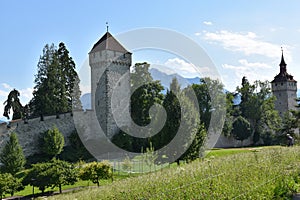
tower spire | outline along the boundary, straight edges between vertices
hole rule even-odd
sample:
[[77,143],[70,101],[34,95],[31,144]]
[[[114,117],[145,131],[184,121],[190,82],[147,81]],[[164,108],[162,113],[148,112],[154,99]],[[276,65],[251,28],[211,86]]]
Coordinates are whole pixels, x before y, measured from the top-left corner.
[[279,65],[280,67],[280,73],[286,73],[287,72],[286,68],[287,64],[285,62],[283,54],[283,48],[281,47],[282,54],[281,59],[281,61]]

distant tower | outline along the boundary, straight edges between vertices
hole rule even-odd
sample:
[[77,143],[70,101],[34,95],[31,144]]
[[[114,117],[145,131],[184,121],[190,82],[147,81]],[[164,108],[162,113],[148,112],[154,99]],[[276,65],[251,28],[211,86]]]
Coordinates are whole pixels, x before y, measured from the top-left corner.
[[296,100],[297,96],[296,94],[297,92],[297,82],[298,81],[294,80],[293,76],[287,73],[287,69],[286,67],[287,65],[284,60],[283,52],[282,50],[282,55],[280,65],[279,63],[280,69],[280,73],[273,78],[275,79],[271,82],[272,86],[272,91],[274,95],[275,95],[277,99],[275,103],[275,109],[277,109],[281,118],[284,114],[284,113],[290,110],[294,110],[298,109],[295,107],[297,104]]
[[[129,124],[130,118],[124,113],[129,113],[130,91],[130,80],[129,75],[131,63],[131,53],[126,50],[108,31],[108,28],[107,31],[93,47],[89,54],[89,64],[91,68],[91,100],[92,108],[96,113],[96,115],[102,129],[109,138],[118,132],[120,126],[125,126]],[[118,120],[118,126],[114,118],[112,113],[120,115],[121,120]],[[111,99],[114,94],[117,98]]]

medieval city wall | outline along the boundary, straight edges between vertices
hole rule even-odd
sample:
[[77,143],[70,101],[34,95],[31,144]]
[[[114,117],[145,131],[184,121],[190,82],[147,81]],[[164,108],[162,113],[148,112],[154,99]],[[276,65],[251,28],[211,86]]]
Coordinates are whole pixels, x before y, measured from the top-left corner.
[[15,120],[9,123],[9,127],[6,123],[0,124],[0,148],[2,148],[7,140],[9,139],[9,135],[14,132],[18,135],[19,142],[23,149],[25,156],[33,155],[40,152],[39,143],[40,134],[56,126],[64,136],[65,142],[65,146],[69,145],[68,137],[75,129],[73,118],[70,113],[64,113],[66,114],[61,114],[59,119],[56,119],[56,116],[48,116],[44,117],[44,121],[41,121],[40,118],[29,119],[26,125],[23,120]]

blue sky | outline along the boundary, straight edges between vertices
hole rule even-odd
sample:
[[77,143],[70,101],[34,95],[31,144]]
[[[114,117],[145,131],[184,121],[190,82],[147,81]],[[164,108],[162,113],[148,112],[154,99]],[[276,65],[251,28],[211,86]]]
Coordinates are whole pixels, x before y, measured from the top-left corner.
[[[10,90],[15,88],[21,91],[21,98],[23,105],[30,100],[34,83],[34,76],[37,72],[37,63],[45,44],[53,43],[57,45],[61,40],[65,43],[79,70],[87,57],[88,53],[93,45],[106,31],[105,22],[109,21],[109,30],[112,34],[116,34],[143,27],[154,27],[170,29],[185,35],[195,41],[203,48],[213,61],[222,77],[223,82],[226,88],[232,91],[241,81],[242,76],[247,76],[250,81],[259,80],[271,80],[278,72],[281,53],[280,47],[283,47],[289,73],[293,74],[296,80],[300,81],[300,25],[299,21],[300,15],[300,1],[294,0],[287,1],[271,0],[244,0],[236,1],[232,0],[220,1],[213,0],[201,1],[133,1],[118,1],[114,0],[106,1],[74,1],[69,0],[61,1],[56,0],[48,1],[19,1],[15,0],[7,1],[2,0],[0,4],[0,61],[1,65],[0,82],[0,112],[4,112],[2,102],[4,102]],[[145,60],[151,63],[157,63],[169,66],[177,66],[178,73],[186,74],[185,68],[191,64],[173,55],[155,57],[150,51],[145,55],[138,53],[134,60]]]

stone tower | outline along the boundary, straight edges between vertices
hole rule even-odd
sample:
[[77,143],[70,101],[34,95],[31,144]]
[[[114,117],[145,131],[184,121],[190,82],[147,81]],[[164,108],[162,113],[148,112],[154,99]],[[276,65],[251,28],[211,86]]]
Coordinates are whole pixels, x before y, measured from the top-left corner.
[[279,63],[280,69],[280,73],[273,78],[275,79],[271,82],[272,86],[272,91],[274,95],[275,95],[277,99],[275,103],[275,109],[278,110],[280,116],[283,117],[284,113],[290,110],[296,110],[297,108],[295,107],[297,104],[296,100],[297,96],[297,82],[298,81],[294,80],[293,76],[287,73],[287,65],[284,60],[283,51],[282,54],[280,65]]
[[110,138],[119,131],[119,127],[124,126],[128,126],[130,122],[130,117],[128,117],[130,106],[129,107],[130,97],[130,78],[131,54],[107,31],[98,42],[95,43],[89,54],[89,64],[91,68],[91,99],[92,109],[95,113],[100,125],[106,136]]

